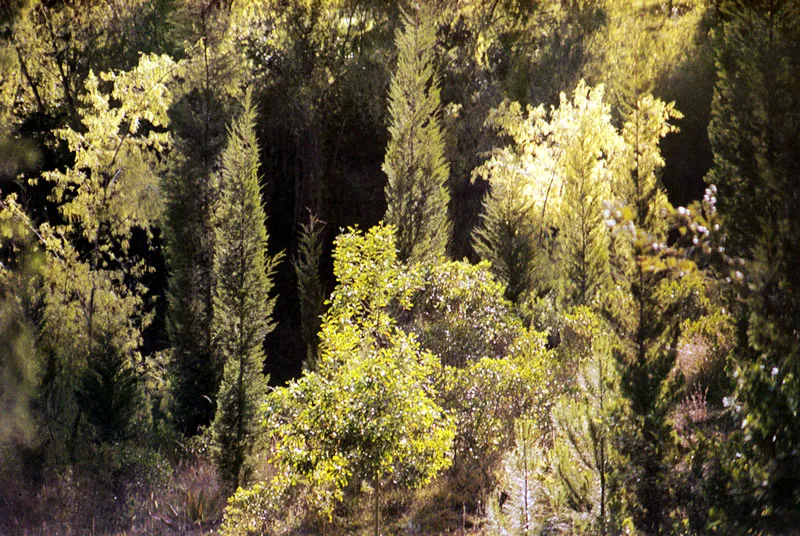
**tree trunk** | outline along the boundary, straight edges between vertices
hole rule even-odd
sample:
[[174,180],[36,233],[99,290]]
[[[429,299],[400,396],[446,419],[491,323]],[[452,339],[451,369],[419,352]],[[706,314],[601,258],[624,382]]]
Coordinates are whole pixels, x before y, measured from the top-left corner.
[[374,536],[379,536],[380,530],[380,485],[376,477],[374,484]]

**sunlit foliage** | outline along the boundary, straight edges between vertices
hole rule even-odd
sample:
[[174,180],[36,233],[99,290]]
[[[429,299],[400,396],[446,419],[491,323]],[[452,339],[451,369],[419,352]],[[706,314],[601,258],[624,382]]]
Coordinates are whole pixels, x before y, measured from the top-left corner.
[[450,195],[446,185],[450,167],[444,157],[444,144],[440,121],[440,84],[434,61],[435,30],[428,10],[418,7],[404,15],[403,29],[397,33],[398,63],[389,92],[390,134],[383,170],[387,177],[386,194],[387,207],[386,222],[395,226],[400,259],[417,261],[432,257],[444,257],[451,231],[447,211]]

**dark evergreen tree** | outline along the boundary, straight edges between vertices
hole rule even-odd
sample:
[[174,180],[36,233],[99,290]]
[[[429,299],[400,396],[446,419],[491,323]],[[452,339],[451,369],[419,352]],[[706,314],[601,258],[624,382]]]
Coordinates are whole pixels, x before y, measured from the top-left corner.
[[434,63],[435,29],[431,11],[424,6],[403,14],[403,28],[397,32],[398,65],[391,81],[389,101],[391,123],[390,136],[383,167],[388,179],[385,191],[387,203],[386,223],[396,226],[399,255],[402,260],[418,260],[445,255],[451,229],[447,211],[450,195],[446,185],[449,173],[449,166],[444,157],[444,143],[440,120],[440,86]]
[[225,142],[225,125],[229,123],[241,73],[242,58],[234,49],[228,32],[229,16],[217,1],[188,2],[183,21],[191,30],[180,97],[171,108],[176,147],[164,183],[167,194],[165,236],[167,261],[170,269],[167,316],[167,329],[172,347],[169,362],[173,402],[172,415],[177,430],[191,435],[210,423],[214,414],[214,398],[218,390],[224,363],[216,360],[212,342],[214,229],[212,225],[212,212],[218,197],[218,161]]
[[292,262],[297,279],[297,286],[301,319],[301,333],[307,349],[305,365],[307,369],[315,369],[318,346],[318,335],[321,324],[321,318],[325,310],[325,289],[320,273],[320,265],[323,253],[323,235],[325,224],[309,211],[309,222],[301,225],[300,237],[297,254]]
[[706,179],[719,188],[719,205],[729,231],[731,253],[746,260],[746,286],[742,288],[745,299],[742,311],[735,394],[731,404],[736,416],[737,455],[729,460],[730,498],[724,518],[731,523],[730,532],[749,531],[771,533],[792,532],[800,523],[800,431],[797,418],[800,401],[800,191],[800,97],[796,89],[800,74],[800,3],[789,0],[722,1],[722,22],[716,45],[717,82],[715,86],[709,135],[714,153],[714,164]]
[[245,95],[243,111],[230,128],[227,146],[222,156],[220,204],[214,218],[215,232],[214,277],[216,282],[212,327],[218,359],[225,364],[223,377],[217,398],[217,409],[213,424],[214,459],[224,483],[234,489],[246,479],[246,462],[253,445],[255,432],[259,422],[257,410],[266,395],[266,379],[263,373],[264,358],[263,339],[274,327],[272,316],[275,300],[270,294],[273,285],[272,276],[279,259],[267,255],[267,233],[258,172],[259,164],[258,148],[254,128],[256,113],[249,94]]
[[657,173],[663,164],[658,145],[660,138],[672,130],[668,121],[677,114],[672,107],[651,96],[634,93],[634,100],[626,116],[622,134],[626,147],[626,153],[616,181],[615,196],[625,208],[610,207],[609,211],[616,228],[612,259],[613,290],[608,301],[608,314],[618,342],[612,350],[621,367],[620,380],[621,392],[626,409],[621,417],[622,425],[616,428],[614,440],[620,453],[627,458],[622,478],[635,526],[645,534],[656,534],[666,529],[670,510],[673,506],[667,482],[673,445],[669,417],[673,401],[672,393],[674,377],[670,374],[675,364],[681,324],[686,314],[685,303],[691,292],[674,270],[658,264],[659,250],[666,246],[668,202]]
[[100,334],[87,368],[82,375],[76,395],[79,406],[94,428],[99,439],[106,442],[119,441],[127,438],[131,431],[131,425],[140,401],[139,377],[134,369],[130,366],[130,358],[113,345],[112,339],[104,334]]
[[217,194],[213,172],[194,161],[184,159],[179,170],[172,171],[166,185],[168,196],[167,218],[165,230],[166,240],[166,255],[170,269],[167,316],[167,329],[172,346],[169,363],[173,403],[172,412],[176,428],[183,433],[195,434],[200,426],[207,425],[213,417],[214,407],[212,400],[218,388],[222,366],[214,358],[211,331],[214,280],[212,271],[214,235],[211,220],[212,201]]
[[531,282],[531,273],[534,267],[537,230],[534,221],[533,201],[523,193],[528,181],[518,174],[496,174],[491,183],[491,189],[484,198],[483,205],[482,225],[472,232],[473,247],[481,258],[489,261],[498,279],[506,284],[505,297],[514,303],[523,299],[530,290]]

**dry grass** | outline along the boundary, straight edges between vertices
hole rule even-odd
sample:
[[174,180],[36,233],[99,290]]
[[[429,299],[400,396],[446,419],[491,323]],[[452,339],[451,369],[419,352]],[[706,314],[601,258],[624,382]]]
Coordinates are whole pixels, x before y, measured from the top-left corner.
[[149,479],[137,474],[125,475],[122,479],[108,478],[104,475],[80,474],[73,468],[47,475],[38,486],[33,486],[18,473],[0,472],[4,479],[4,491],[0,491],[0,535],[59,536],[107,534],[114,535],[198,535],[213,534],[221,519],[226,499],[220,488],[214,468],[207,460],[192,457],[178,462],[174,467],[166,469],[163,478]]
[[678,432],[682,435],[690,431],[693,425],[699,424],[708,420],[709,416],[709,412],[707,400],[707,389],[701,390],[698,386],[689,393],[679,405],[675,413],[675,425]]
[[145,502],[146,510],[143,514],[139,523],[135,520],[127,534],[211,534],[216,529],[222,516],[226,502],[226,498],[220,487],[214,467],[206,459],[192,458],[178,463],[169,485],[159,493],[152,492]]

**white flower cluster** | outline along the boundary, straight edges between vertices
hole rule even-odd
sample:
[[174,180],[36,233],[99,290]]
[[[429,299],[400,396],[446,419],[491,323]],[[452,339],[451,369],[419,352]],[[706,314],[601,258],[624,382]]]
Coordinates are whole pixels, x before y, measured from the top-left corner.
[[703,197],[703,203],[713,209],[716,205],[717,199],[716,200],[717,187],[713,184],[706,188]]

